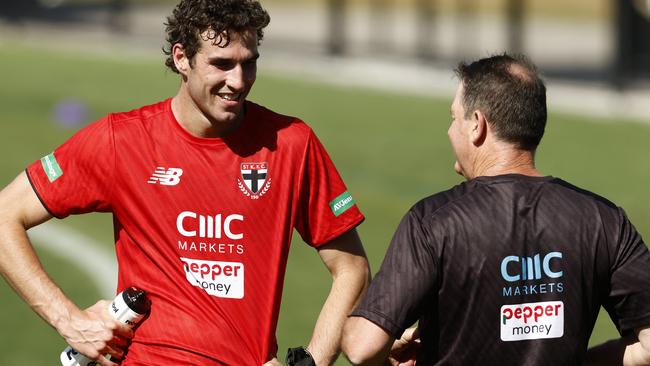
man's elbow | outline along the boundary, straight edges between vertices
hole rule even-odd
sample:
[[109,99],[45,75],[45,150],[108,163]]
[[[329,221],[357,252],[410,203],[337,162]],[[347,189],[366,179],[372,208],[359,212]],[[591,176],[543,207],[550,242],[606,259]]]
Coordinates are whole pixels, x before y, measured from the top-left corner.
[[357,282],[362,285],[362,294],[366,290],[369,285],[371,279],[371,275],[369,263],[366,257],[356,257],[355,260],[355,265],[353,266],[355,273],[355,277]]
[[639,360],[637,364],[646,365],[650,365],[650,326],[646,326],[646,327],[636,330],[636,333],[638,341],[637,358],[638,356]]
[[382,358],[383,348],[381,343],[373,342],[373,337],[365,333],[363,329],[359,325],[365,320],[357,317],[351,317],[347,319],[344,327],[341,342],[341,350],[352,365],[370,365],[383,364],[377,361]]
[[347,288],[353,288],[357,289],[359,296],[363,294],[368,287],[370,282],[371,276],[369,264],[365,257],[355,256],[349,260],[346,266],[332,273],[334,280],[338,280],[345,283]]
[[363,365],[367,363],[371,356],[369,350],[367,350],[363,343],[355,333],[354,330],[350,329],[349,322],[346,322],[341,342],[341,349],[344,354],[351,364],[356,365]]
[[343,352],[348,360],[352,365],[358,366],[369,365],[368,362],[370,359],[370,355],[364,353],[362,349],[358,347],[350,349],[343,348]]

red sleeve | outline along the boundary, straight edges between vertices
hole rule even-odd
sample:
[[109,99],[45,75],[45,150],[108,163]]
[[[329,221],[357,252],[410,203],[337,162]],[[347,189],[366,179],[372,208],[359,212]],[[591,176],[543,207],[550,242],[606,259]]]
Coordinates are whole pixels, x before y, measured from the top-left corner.
[[364,219],[353,198],[350,194],[326,151],[316,136],[310,131],[309,139],[307,145],[303,172],[301,194],[296,223],[296,228],[305,242],[315,247],[322,245],[332,240],[361,223]]
[[115,154],[112,131],[109,116],[102,119],[80,130],[53,152],[36,161],[27,167],[26,172],[32,187],[47,210],[55,217],[61,218],[74,214],[96,211],[109,211],[111,207],[110,199],[114,177]]

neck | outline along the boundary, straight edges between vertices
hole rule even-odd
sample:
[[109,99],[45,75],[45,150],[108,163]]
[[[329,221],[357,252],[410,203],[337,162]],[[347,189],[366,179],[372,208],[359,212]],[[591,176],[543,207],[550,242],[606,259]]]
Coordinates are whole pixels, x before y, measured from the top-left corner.
[[171,104],[172,112],[178,122],[187,132],[196,137],[203,138],[220,138],[225,137],[238,128],[243,118],[243,113],[235,119],[231,121],[217,121],[210,118],[202,111],[198,107],[190,97],[185,93],[180,91],[172,100]]
[[518,174],[530,176],[542,176],[535,166],[534,159],[534,151],[530,151],[513,148],[509,147],[502,147],[496,151],[489,152],[489,155],[480,154],[476,156],[473,166],[474,166],[472,177],[467,177],[470,179],[481,176],[492,176],[508,174]]

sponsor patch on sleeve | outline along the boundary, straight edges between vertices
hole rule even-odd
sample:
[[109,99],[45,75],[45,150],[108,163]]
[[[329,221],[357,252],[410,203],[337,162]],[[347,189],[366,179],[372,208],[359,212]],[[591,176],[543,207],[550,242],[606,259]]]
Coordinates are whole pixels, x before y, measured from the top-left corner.
[[335,216],[339,216],[346,211],[355,204],[355,202],[351,195],[347,191],[337,197],[329,203],[330,208]]
[[54,153],[50,153],[50,154],[40,159],[44,170],[50,182],[53,182],[64,174],[58,163],[54,155]]

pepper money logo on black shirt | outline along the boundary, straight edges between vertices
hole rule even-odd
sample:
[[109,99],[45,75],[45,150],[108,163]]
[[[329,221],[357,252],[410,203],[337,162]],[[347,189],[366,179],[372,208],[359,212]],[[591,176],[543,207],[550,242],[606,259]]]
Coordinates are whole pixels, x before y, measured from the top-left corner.
[[[527,257],[522,257],[510,255],[502,259],[500,266],[501,276],[506,283],[502,289],[502,297],[529,295],[533,295],[564,292],[564,284],[560,281],[565,272],[561,271],[563,252],[554,251],[545,254],[537,253]],[[500,311],[501,341],[513,341],[535,339],[557,338],[563,336],[564,326],[564,304],[561,300],[531,303],[511,304],[502,306]]]

